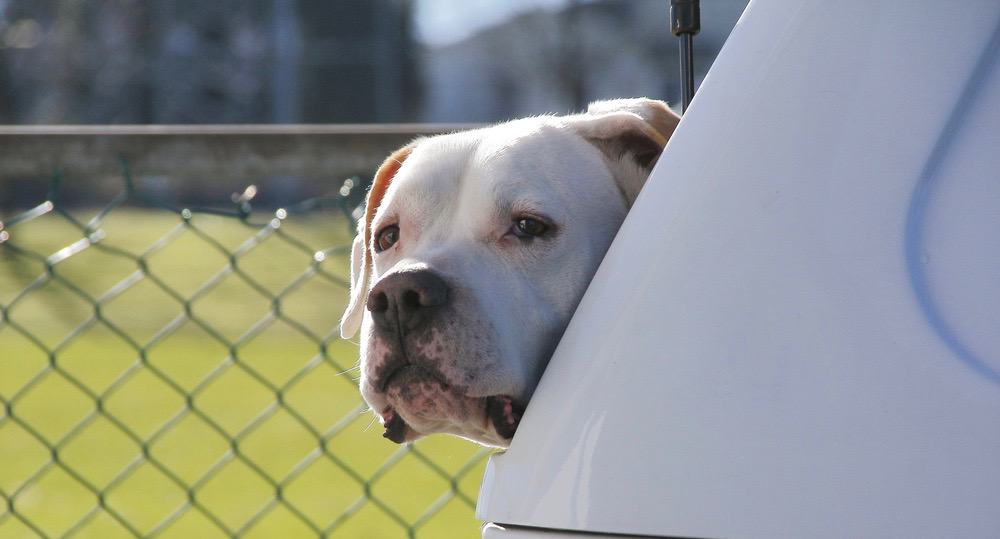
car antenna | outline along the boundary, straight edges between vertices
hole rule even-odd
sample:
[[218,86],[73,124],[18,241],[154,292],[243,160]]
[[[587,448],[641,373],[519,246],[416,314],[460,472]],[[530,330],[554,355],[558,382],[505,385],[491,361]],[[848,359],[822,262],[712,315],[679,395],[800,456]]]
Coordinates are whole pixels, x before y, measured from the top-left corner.
[[670,0],[670,10],[671,32],[680,39],[680,76],[682,100],[682,112],[686,112],[695,92],[694,79],[693,37],[700,31],[700,0]]

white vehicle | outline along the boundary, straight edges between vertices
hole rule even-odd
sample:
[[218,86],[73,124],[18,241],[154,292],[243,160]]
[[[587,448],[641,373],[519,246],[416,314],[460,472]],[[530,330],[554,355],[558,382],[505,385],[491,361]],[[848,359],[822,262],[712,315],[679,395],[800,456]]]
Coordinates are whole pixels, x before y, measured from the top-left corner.
[[614,243],[555,354],[508,451],[491,459],[477,508],[488,539],[629,536],[745,538],[1000,537],[1000,4],[997,0],[933,1],[753,0],[729,38]]

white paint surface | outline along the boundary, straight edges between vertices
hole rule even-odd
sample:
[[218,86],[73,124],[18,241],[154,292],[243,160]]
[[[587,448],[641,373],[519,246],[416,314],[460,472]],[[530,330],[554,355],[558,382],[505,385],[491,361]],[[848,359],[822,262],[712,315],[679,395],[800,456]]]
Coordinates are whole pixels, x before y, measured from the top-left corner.
[[543,528],[667,536],[750,538],[812,537],[1000,537],[1000,45],[1000,2],[972,0],[953,6],[931,1],[754,0],[738,24],[607,256],[541,382],[509,451],[490,461],[477,512],[483,520]]

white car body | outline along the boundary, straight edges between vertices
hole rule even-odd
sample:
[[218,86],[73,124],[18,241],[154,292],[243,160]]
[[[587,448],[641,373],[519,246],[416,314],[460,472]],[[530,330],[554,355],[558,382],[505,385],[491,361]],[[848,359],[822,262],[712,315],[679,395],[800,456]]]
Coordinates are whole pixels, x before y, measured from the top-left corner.
[[852,537],[1000,537],[1000,2],[754,0],[744,13],[666,149],[582,301],[538,387],[508,451],[491,459],[481,491],[477,516],[499,524],[483,529],[487,539],[576,537],[579,532],[664,537],[787,538]]

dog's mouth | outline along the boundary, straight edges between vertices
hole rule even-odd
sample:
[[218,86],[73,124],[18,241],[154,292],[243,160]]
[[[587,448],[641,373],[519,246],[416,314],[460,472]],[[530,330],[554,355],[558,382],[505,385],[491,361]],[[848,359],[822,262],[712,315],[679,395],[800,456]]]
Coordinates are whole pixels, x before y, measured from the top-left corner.
[[397,443],[411,442],[426,434],[437,432],[447,432],[497,446],[507,446],[514,435],[524,411],[524,406],[508,395],[497,395],[485,397],[467,395],[464,388],[450,382],[440,371],[425,362],[413,363],[406,358],[400,358],[386,363],[374,377],[373,386],[384,396],[386,403],[380,414],[385,431],[383,437]]
[[[487,433],[492,429],[505,447],[513,437],[524,413],[524,407],[506,394],[476,399],[481,401],[484,409],[483,428]],[[380,413],[385,431],[382,436],[396,443],[401,444],[414,439],[420,436],[393,407],[389,406]]]
[[425,379],[432,380],[438,384],[442,389],[446,391],[450,389],[450,385],[446,379],[440,374],[432,369],[416,364],[401,362],[395,366],[384,375],[378,385],[381,392],[386,393],[392,384],[405,384],[417,379]]

